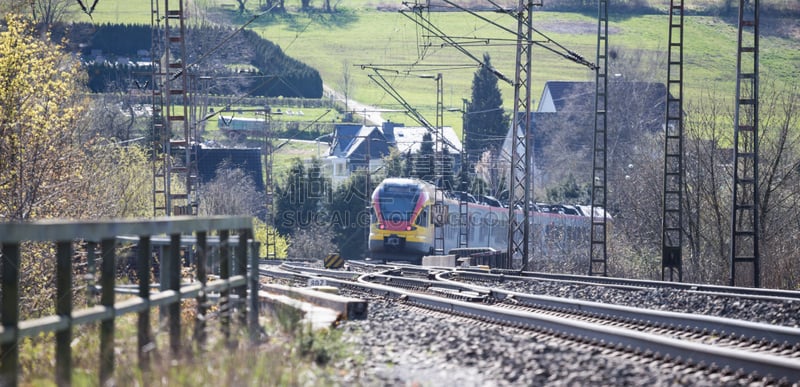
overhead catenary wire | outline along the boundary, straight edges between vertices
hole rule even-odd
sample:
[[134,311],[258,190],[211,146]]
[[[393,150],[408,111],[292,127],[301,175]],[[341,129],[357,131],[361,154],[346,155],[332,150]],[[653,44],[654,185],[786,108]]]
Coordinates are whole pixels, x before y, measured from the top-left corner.
[[[362,69],[369,69],[373,70],[374,74],[368,74],[368,77],[405,108],[405,112],[407,115],[432,132],[436,132],[436,128],[416,109],[409,103],[403,97],[383,76],[380,72],[382,69],[375,67],[370,67],[366,65],[362,65]],[[460,149],[446,138],[441,137],[444,144],[453,149]],[[397,73],[399,72],[396,70],[389,70]]]
[[469,51],[460,46],[460,45],[448,36],[440,29],[429,22],[425,23],[419,23],[413,18],[409,16],[405,12],[401,10],[400,13],[416,23],[419,26],[441,39],[480,65],[486,67],[500,79],[511,85],[515,82],[493,67],[488,65]]
[[[209,51],[202,55],[196,60],[186,65],[184,68],[190,68],[197,65],[204,60],[209,56],[218,50],[225,44],[229,41],[237,34],[242,31],[250,24],[265,14],[272,11],[277,5],[276,4],[266,10],[254,15],[246,22],[226,37],[220,42],[209,50]],[[175,80],[182,75],[183,70],[182,70],[175,73],[171,78],[171,80]]]
[[[528,44],[534,45],[542,48],[571,61],[588,67],[592,70],[596,70],[596,65],[588,61],[581,55],[567,48],[535,28],[531,28],[533,32],[543,37],[546,41],[529,41]],[[425,24],[417,23],[417,25],[430,32],[445,42],[444,44],[452,46],[472,59],[479,63],[482,63],[476,56],[472,54],[456,41],[454,37],[448,35],[427,21]],[[524,37],[520,37],[517,32],[467,8],[461,6],[449,0],[441,0],[453,7],[469,14],[515,36],[515,41]],[[496,7],[498,12],[511,15],[516,18],[516,10],[510,9],[504,9],[497,4],[489,1]],[[499,72],[494,74],[513,86],[513,82],[503,76]],[[488,38],[479,40],[488,42],[501,39]],[[551,43],[563,51],[559,51],[547,45]]]

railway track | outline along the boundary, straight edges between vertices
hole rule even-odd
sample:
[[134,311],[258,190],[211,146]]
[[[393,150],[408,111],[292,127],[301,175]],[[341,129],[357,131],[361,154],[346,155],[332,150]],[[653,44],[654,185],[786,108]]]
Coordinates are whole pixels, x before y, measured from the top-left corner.
[[323,279],[327,284],[360,292],[375,294],[402,304],[455,315],[480,321],[526,329],[568,339],[577,343],[590,343],[599,347],[646,358],[687,365],[711,372],[733,373],[753,378],[765,378],[775,384],[800,383],[800,329],[768,325],[708,316],[650,310],[561,298],[538,296],[494,288],[462,283],[452,280],[458,276],[451,270],[379,265],[362,266],[356,271],[372,271],[364,274],[285,265],[279,275],[275,270],[265,274],[305,282],[311,279]]
[[790,299],[800,301],[800,292],[774,289],[750,288],[709,285],[692,284],[672,282],[639,280],[607,277],[560,274],[532,272],[524,272],[505,270],[483,270],[475,268],[464,268],[453,272],[453,277],[466,281],[490,282],[505,281],[546,281],[580,285],[602,286],[624,290],[657,289],[680,290],[698,294],[767,300],[785,300]]

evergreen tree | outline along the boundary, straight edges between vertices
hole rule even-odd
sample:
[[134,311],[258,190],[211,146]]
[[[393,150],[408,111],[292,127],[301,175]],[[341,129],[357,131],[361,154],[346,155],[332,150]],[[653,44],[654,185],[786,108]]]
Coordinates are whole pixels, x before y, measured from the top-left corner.
[[389,155],[383,158],[383,163],[384,167],[385,177],[389,178],[394,177],[408,177],[406,170],[408,162],[407,163],[408,158],[404,158],[395,148],[391,148]]
[[487,52],[483,58],[484,65],[475,73],[472,84],[472,100],[468,107],[465,127],[469,129],[465,137],[465,150],[471,163],[478,160],[482,152],[489,150],[497,151],[501,147],[508,130],[509,117],[504,112],[502,108],[502,96],[497,81],[497,77],[492,73],[491,68],[490,56]]
[[366,248],[367,227],[369,226],[370,214],[368,207],[370,193],[365,193],[366,181],[366,174],[360,170],[350,175],[352,176],[336,189],[328,206],[335,241],[340,255],[346,259],[352,259],[363,258]]
[[404,166],[403,167],[403,172],[402,177],[415,177],[413,170],[414,170],[414,156],[416,156],[412,154],[410,148],[406,153]]
[[307,229],[327,221],[325,209],[330,197],[330,182],[322,173],[321,162],[317,159],[312,160],[311,164],[307,169],[299,158],[293,160],[286,179],[283,184],[277,185],[275,189],[276,222],[275,226],[279,233],[286,235],[292,234],[298,229]]
[[[441,169],[441,175],[439,184],[443,189],[451,191],[457,188],[456,178],[454,170],[454,160],[453,156],[449,153],[448,148],[444,147],[441,153],[441,161],[442,165],[436,167]],[[439,170],[436,171],[439,173]]]
[[412,177],[431,182],[435,182],[435,165],[434,142],[433,142],[431,133],[425,133],[423,136],[421,145],[419,151],[413,155],[413,162]]

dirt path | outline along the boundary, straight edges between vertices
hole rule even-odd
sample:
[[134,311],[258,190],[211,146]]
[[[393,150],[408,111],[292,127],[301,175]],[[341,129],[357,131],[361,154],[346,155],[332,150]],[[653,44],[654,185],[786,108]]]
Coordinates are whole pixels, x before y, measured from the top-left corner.
[[333,89],[327,85],[323,85],[324,95],[346,104],[350,110],[357,114],[362,115],[369,124],[378,125],[382,124],[385,121],[380,112],[380,108],[360,103],[352,99],[348,99],[346,100],[343,94]]

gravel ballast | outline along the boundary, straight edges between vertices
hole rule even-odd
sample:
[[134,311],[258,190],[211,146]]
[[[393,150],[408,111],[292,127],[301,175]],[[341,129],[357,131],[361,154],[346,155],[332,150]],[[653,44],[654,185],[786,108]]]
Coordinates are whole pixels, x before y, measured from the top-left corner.
[[665,368],[608,355],[595,348],[589,348],[532,332],[493,325],[475,323],[433,312],[428,312],[404,306],[379,298],[371,298],[370,303],[369,319],[345,322],[340,327],[347,342],[351,343],[358,357],[336,367],[343,371],[341,383],[351,385],[384,386],[541,386],[632,385],[675,386],[681,385],[704,386],[741,385],[735,379],[727,380],[723,377],[694,374],[681,368]]

